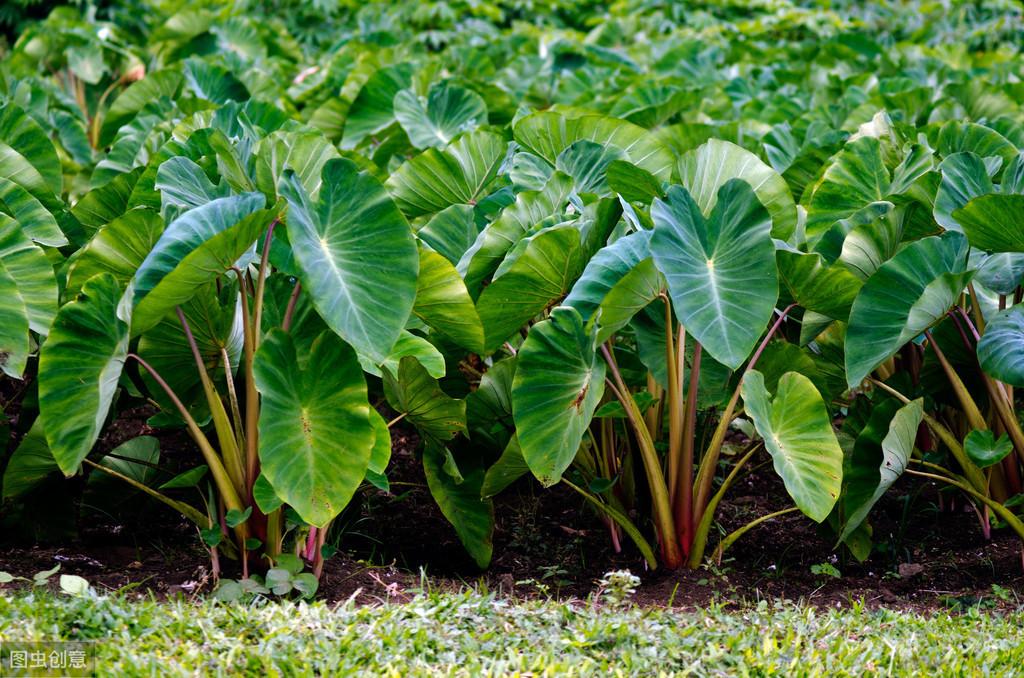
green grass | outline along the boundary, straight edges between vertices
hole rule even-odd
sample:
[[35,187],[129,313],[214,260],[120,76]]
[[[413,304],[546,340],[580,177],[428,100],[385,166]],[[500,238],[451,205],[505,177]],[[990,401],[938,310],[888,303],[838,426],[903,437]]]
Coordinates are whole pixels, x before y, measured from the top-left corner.
[[0,641],[93,640],[98,675],[423,675],[500,675],[517,672],[566,675],[653,675],[664,673],[707,675],[1008,675],[1022,671],[1024,655],[1020,636],[1024,613],[996,614],[974,610],[958,615],[869,611],[859,607],[825,611],[782,604],[732,612],[717,608],[698,614],[652,609],[594,607],[591,603],[523,602],[472,593],[423,595],[407,603],[376,606],[274,603],[242,605],[205,602],[130,600],[126,596],[78,597],[0,592]]

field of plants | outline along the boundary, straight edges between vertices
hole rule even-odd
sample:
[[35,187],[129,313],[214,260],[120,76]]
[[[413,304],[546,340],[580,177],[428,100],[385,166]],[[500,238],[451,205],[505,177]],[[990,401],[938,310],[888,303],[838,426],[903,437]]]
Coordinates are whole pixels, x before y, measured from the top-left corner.
[[1019,607],[1024,575],[1024,426],[1017,404],[1024,373],[1024,9],[1017,2],[548,0],[354,2],[350,0],[16,2],[0,7],[0,507],[0,589],[47,601],[42,586],[80,596],[112,591],[235,601],[338,600],[403,602],[446,609],[456,598],[422,598],[472,582],[486,592],[533,598],[637,599],[648,605],[695,607],[782,598],[824,605],[970,610]]

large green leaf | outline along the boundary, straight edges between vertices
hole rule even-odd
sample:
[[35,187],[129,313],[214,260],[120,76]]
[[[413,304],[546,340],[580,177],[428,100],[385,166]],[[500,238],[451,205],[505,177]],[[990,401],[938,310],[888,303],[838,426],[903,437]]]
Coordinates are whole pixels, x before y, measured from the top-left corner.
[[37,417],[31,428],[18,445],[7,462],[3,474],[1,499],[5,501],[17,498],[29,492],[49,476],[60,471],[47,443],[40,418]]
[[368,136],[382,131],[395,122],[393,101],[398,92],[409,87],[412,83],[414,67],[411,63],[403,63],[377,70],[367,79],[350,105],[344,125],[342,143],[343,148],[354,148]]
[[954,211],[952,216],[961,226],[971,245],[982,250],[998,252],[1024,252],[1024,195],[992,193],[977,197],[969,201],[965,206]]
[[788,185],[781,175],[750,152],[732,143],[718,139],[711,139],[698,148],[688,152],[679,159],[677,166],[680,182],[689,192],[703,214],[710,214],[717,203],[720,189],[730,179],[741,179],[750,185],[762,205],[766,208],[772,219],[772,236],[786,241],[794,234],[797,222],[796,207]]
[[155,185],[161,196],[161,213],[165,221],[170,222],[182,213],[216,199],[230,195],[230,189],[223,178],[216,186],[211,182],[201,167],[188,157],[176,156],[162,163],[158,168]]
[[306,192],[314,196],[321,188],[321,183],[327,163],[340,157],[337,149],[322,135],[307,131],[293,131],[279,130],[261,140],[256,151],[255,172],[256,186],[267,196],[277,196],[282,189],[282,179],[287,171],[293,172]]
[[419,256],[413,234],[407,222],[380,183],[349,160],[337,159],[325,164],[318,202],[314,204],[294,173],[286,173],[280,187],[289,204],[287,225],[289,239],[305,290],[328,325],[361,353],[380,363],[385,360],[409,317],[415,298]]
[[130,210],[99,229],[92,238],[73,258],[67,273],[66,295],[75,295],[83,284],[97,273],[112,273],[121,285],[127,285],[160,238],[164,230],[164,223],[156,211],[143,207]]
[[945,158],[940,166],[942,179],[935,197],[934,218],[944,229],[962,231],[962,228],[953,216],[953,212],[967,204],[973,198],[993,192],[994,187],[983,160],[974,153],[955,153]]
[[[864,521],[871,509],[906,469],[913,449],[918,429],[923,417],[923,400],[917,399],[900,408],[892,417],[884,437],[879,442],[880,426],[873,415],[858,438],[850,461],[843,498],[843,526],[840,536],[841,540],[846,541]],[[889,410],[879,408],[879,412],[887,418]]]
[[988,321],[984,334],[977,346],[977,357],[982,368],[989,376],[1013,386],[1024,387],[1024,306],[1016,305],[1007,310],[1001,311]]
[[455,204],[475,204],[483,195],[484,190],[493,180],[502,161],[506,155],[508,143],[500,136],[490,131],[477,130],[460,136],[444,150],[430,148],[406,162],[389,177],[387,186],[401,210],[410,218],[437,212]]
[[248,193],[243,195],[220,198],[188,211],[167,226],[136,272],[128,291],[134,308],[132,319],[132,334],[137,335],[155,326],[171,310],[187,301],[205,284],[215,279],[231,267],[253,244],[270,223],[271,212],[262,210],[265,200],[261,193]]
[[45,204],[49,202],[52,208],[53,202],[63,193],[63,175],[60,160],[48,135],[34,118],[8,100],[0,110],[0,175],[23,186]]
[[442,255],[423,248],[420,253],[419,276],[413,313],[435,331],[446,336],[467,350],[480,354],[484,353],[484,330],[476,307],[454,265]]
[[121,372],[127,355],[129,336],[127,323],[118,316],[118,305],[122,295],[121,287],[112,274],[103,273],[85,282],[78,299],[62,306],[55,318],[48,337],[41,350],[38,379],[40,416],[53,455],[62,471],[69,476],[75,473],[97,439],[114,397]]
[[487,107],[482,98],[473,91],[447,83],[441,83],[431,87],[425,100],[410,89],[402,90],[395,95],[393,102],[394,114],[414,146],[421,149],[433,146],[446,146],[457,134],[487,123]]
[[836,221],[846,218],[871,203],[884,200],[889,193],[890,175],[884,163],[879,139],[871,136],[863,136],[849,143],[838,153],[817,182],[807,190],[811,191],[807,208],[806,235],[808,242],[813,244]]
[[664,274],[677,318],[713,358],[734,369],[747,358],[772,316],[778,295],[778,276],[775,261],[775,248],[771,238],[772,223],[769,215],[745,180],[733,179],[721,186],[715,207],[707,220],[685,188],[674,186],[669,188],[666,200],[655,200],[651,212],[655,227],[650,246],[657,267]]
[[179,90],[184,78],[181,72],[169,69],[154,72],[132,84],[118,96],[105,114],[100,132],[99,141],[102,146],[109,145],[121,127],[129,122],[149,103],[162,97],[173,98]]
[[27,236],[39,244],[57,247],[69,244],[67,238],[58,225],[53,215],[35,195],[21,185],[0,175],[0,212],[5,213],[18,221]]
[[449,397],[441,388],[438,383],[415,358],[407,356],[401,359],[396,375],[387,370],[384,374],[384,390],[388,404],[415,426],[425,440],[431,441],[441,446],[460,432],[466,431],[466,401]]
[[879,364],[943,317],[956,301],[973,274],[967,267],[969,245],[962,234],[951,231],[940,237],[929,237],[912,243],[879,268],[863,286],[853,304],[846,333],[845,360],[848,384],[855,387]]
[[274,329],[264,339],[257,354],[254,369],[257,387],[262,397],[259,424],[260,460],[262,470],[278,495],[294,508],[303,519],[313,525],[323,526],[335,517],[349,502],[365,476],[376,436],[370,420],[366,383],[354,351],[332,332],[324,332],[314,341],[306,368],[299,367],[292,338],[281,329]]
[[476,467],[473,471],[462,474],[463,480],[459,483],[445,470],[446,456],[444,448],[435,443],[428,443],[423,454],[424,469],[429,489],[445,517],[453,525],[462,544],[480,568],[486,568],[490,563],[493,547],[494,509],[491,500],[480,497],[485,474],[482,469]]
[[530,320],[562,299],[569,291],[586,264],[586,253],[582,245],[580,231],[572,224],[545,230],[529,239],[519,256],[504,273],[484,289],[479,298],[477,306],[485,335],[485,353],[492,352]]
[[672,154],[655,136],[643,128],[626,121],[604,116],[589,114],[572,117],[553,111],[542,111],[520,119],[513,125],[514,139],[529,151],[544,158],[553,167],[561,153],[577,141],[586,140],[618,151],[622,155],[618,159],[626,160],[655,176],[661,181],[668,181],[671,175],[672,163]]
[[822,522],[829,515],[839,496],[842,481],[843,453],[831,425],[831,418],[820,394],[808,378],[796,372],[788,372],[779,379],[777,392],[773,399],[765,387],[761,372],[754,370],[746,373],[741,390],[745,407],[772,458],[775,470],[783,480],[788,492],[802,512],[817,522]]
[[57,311],[58,287],[52,264],[43,250],[31,242],[17,222],[0,214],[0,262],[17,285],[17,293],[24,303],[28,318],[30,329],[42,335],[46,335]]
[[777,253],[779,274],[793,299],[805,309],[817,312],[829,317],[845,321],[858,291],[863,283],[859,278],[842,265],[828,265],[823,257],[816,253],[804,253],[781,249]]
[[0,370],[12,378],[20,379],[25,369],[30,348],[29,343],[29,313],[24,299],[18,289],[17,281],[9,271],[4,263],[0,260]]
[[528,233],[544,220],[560,214],[565,206],[573,187],[571,178],[559,172],[552,175],[541,190],[520,192],[516,197],[515,203],[505,208],[497,219],[481,231],[472,246],[466,250],[457,264],[464,276],[468,288],[474,295],[485,279],[495,272],[508,252]]
[[604,392],[605,363],[596,354],[596,327],[588,332],[580,314],[571,307],[558,307],[553,310],[549,319],[533,327],[518,354],[512,392],[513,414],[522,453],[530,469],[543,485],[550,486],[558,482],[575,457],[584,433]]

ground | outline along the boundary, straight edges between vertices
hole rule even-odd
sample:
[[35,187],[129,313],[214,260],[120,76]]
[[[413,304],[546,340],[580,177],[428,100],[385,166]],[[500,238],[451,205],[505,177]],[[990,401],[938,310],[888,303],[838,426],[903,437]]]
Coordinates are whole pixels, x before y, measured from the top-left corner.
[[[519,597],[570,599],[588,596],[604,572],[627,568],[643,580],[635,599],[643,605],[702,609],[713,603],[747,607],[761,600],[790,600],[825,608],[855,604],[921,611],[983,607],[1017,608],[1024,588],[1024,563],[1020,543],[1011,535],[998,531],[990,542],[983,538],[973,511],[952,494],[939,495],[936,486],[907,478],[878,505],[871,518],[878,550],[865,564],[834,548],[832,535],[797,513],[784,516],[749,532],[718,562],[695,571],[647,571],[637,551],[627,543],[622,554],[613,554],[605,527],[569,488],[543,490],[529,479],[520,481],[497,499],[494,562],[485,573],[475,567],[428,493],[415,452],[417,441],[410,429],[395,430],[390,494],[372,490],[341,517],[333,540],[339,550],[326,564],[319,597],[331,603],[354,597],[363,602],[407,600],[425,589],[456,591],[468,584]],[[77,538],[57,545],[7,544],[0,548],[0,570],[25,577],[60,564],[62,573],[82,575],[100,591],[152,592],[161,598],[204,593],[213,587],[209,561],[192,527],[178,516],[149,500],[138,503],[138,521],[116,520],[100,512],[82,511]],[[772,469],[764,465],[733,488],[719,518],[724,533],[756,517],[784,507],[778,500],[786,495]],[[194,459],[190,441],[180,433],[163,434],[147,428],[145,410],[126,412],[99,443],[106,450],[143,432],[160,434],[165,463]]]

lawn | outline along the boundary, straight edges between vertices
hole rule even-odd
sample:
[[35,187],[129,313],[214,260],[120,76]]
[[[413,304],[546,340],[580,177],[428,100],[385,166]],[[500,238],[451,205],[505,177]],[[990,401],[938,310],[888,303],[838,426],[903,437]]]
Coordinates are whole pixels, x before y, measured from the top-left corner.
[[856,602],[841,609],[818,609],[787,603],[761,603],[743,610],[718,605],[697,613],[592,601],[514,600],[468,590],[462,593],[421,593],[409,602],[374,605],[270,602],[245,605],[175,600],[160,602],[121,595],[76,597],[37,593],[0,595],[0,638],[3,642],[56,639],[89,641],[97,675],[482,675],[653,675],[657,674],[732,675],[1011,675],[1018,671],[1024,654],[1019,638],[1024,613],[992,614],[973,608],[958,614],[923,614],[868,609]]

